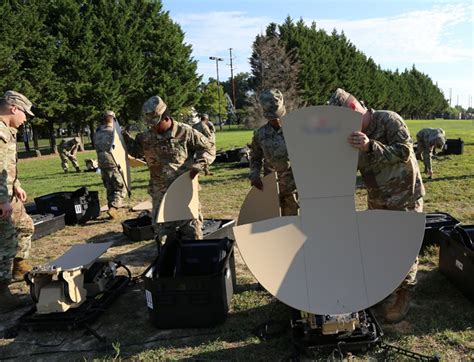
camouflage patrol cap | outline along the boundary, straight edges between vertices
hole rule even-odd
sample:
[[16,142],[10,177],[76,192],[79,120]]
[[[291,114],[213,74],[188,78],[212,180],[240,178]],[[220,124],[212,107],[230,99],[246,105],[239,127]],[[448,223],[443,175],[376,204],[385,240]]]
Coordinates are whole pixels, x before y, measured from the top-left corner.
[[337,88],[336,90],[331,96],[328,103],[329,105],[338,106],[343,106],[351,94],[347,92],[341,88]]
[[30,116],[34,116],[33,112],[31,111],[32,103],[22,94],[18,92],[11,90],[7,90],[9,91],[6,91],[2,98],[6,100],[5,101],[11,105],[14,105],[24,112],[30,115]]
[[152,96],[143,104],[142,111],[145,121],[151,124],[156,124],[160,122],[162,116],[166,110],[167,106],[165,102],[158,96]]
[[200,118],[203,119],[209,119],[209,118],[208,114],[204,113],[202,114],[201,114]]
[[103,118],[105,118],[109,116],[111,116],[115,118],[116,116],[114,112],[109,110],[107,112],[106,110],[103,114]]
[[280,118],[286,114],[286,109],[284,103],[283,94],[277,89],[271,89],[263,91],[260,95],[260,102],[262,106],[263,110],[264,117],[270,120],[276,119]]

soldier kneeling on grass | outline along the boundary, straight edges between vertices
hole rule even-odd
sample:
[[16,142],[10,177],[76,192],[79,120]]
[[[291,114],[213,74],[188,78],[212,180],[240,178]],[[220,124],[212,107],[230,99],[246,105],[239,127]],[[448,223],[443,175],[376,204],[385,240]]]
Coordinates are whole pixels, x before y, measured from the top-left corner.
[[123,199],[126,194],[126,187],[121,174],[113,157],[111,152],[114,136],[114,128],[113,124],[115,116],[115,113],[111,111],[105,111],[102,117],[102,123],[97,129],[94,136],[94,143],[97,154],[98,162],[98,166],[101,172],[102,180],[107,192],[108,210],[107,212],[111,219],[116,219],[118,216],[118,210],[122,205]]

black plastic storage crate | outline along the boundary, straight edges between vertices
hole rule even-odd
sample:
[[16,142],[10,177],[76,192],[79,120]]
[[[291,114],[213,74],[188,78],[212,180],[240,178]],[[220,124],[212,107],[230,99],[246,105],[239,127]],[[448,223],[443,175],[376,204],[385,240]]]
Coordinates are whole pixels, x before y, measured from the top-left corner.
[[474,225],[457,225],[459,226],[445,228],[441,229],[442,237],[440,241],[439,268],[442,273],[460,290],[470,299],[474,302]]
[[162,248],[159,256],[145,272],[144,280],[146,300],[151,322],[155,326],[161,329],[207,327],[223,323],[227,316],[235,284],[235,263],[232,240],[226,238],[222,239],[202,240],[195,240],[166,243]]
[[[149,214],[145,214],[136,218],[126,220],[122,222],[123,233],[127,236],[129,240],[133,241],[152,240],[154,236],[151,217]],[[235,220],[221,219],[205,219],[203,225],[203,235],[204,239],[229,237],[233,240],[233,236],[231,228],[235,224]]]
[[89,191],[85,186],[73,192],[58,192],[42,196],[35,198],[35,202],[37,209],[40,214],[45,214],[50,213],[56,216],[61,214],[65,214],[65,223],[69,225],[80,224],[84,223],[89,220],[97,218],[100,213],[100,205],[97,191]]
[[440,155],[451,155],[449,154],[459,155],[463,154],[464,148],[464,141],[460,138],[456,139],[447,139],[444,147]]
[[460,224],[460,221],[451,216],[450,214],[442,212],[437,212],[435,213],[427,213],[426,218],[425,231],[423,241],[423,246],[438,244],[441,237],[439,230],[443,227],[453,227],[456,225]]
[[122,222],[123,233],[127,236],[129,240],[133,241],[152,240],[154,237],[154,233],[152,225],[152,220],[150,214],[146,214],[135,218],[126,220]]
[[63,214],[56,216],[52,214],[48,214],[42,215],[38,214],[30,215],[33,220],[34,224],[34,233],[31,240],[35,240],[59,230],[65,228],[65,215]]
[[50,234],[65,227],[65,215],[63,214],[56,216],[52,214],[39,214],[39,213],[34,202],[24,204],[26,211],[32,219],[34,224],[34,233],[32,236],[32,240],[36,240],[42,237]]

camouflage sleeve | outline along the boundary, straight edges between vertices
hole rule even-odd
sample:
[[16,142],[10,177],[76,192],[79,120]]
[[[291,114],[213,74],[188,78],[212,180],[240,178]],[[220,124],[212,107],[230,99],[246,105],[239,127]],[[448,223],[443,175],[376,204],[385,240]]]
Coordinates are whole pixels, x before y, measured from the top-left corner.
[[144,157],[144,153],[141,145],[140,140],[141,133],[137,135],[135,139],[132,138],[128,133],[124,132],[122,135],[126,144],[128,154],[129,154],[133,157],[138,158],[142,158]]
[[7,180],[8,175],[7,168],[7,141],[6,143],[7,138],[2,137],[2,135],[0,132],[0,203],[9,202],[9,197],[8,193]]
[[260,145],[258,138],[257,131],[255,131],[250,146],[250,173],[249,178],[252,180],[259,178],[260,176],[263,164],[263,151]]
[[208,126],[211,132],[214,133],[215,133],[215,127],[212,122],[208,122]]
[[410,152],[413,146],[413,143],[408,130],[405,124],[398,120],[393,120],[387,127],[387,136],[388,144],[383,144],[382,142],[375,140],[370,141],[370,150],[369,154],[371,158],[372,162],[388,163],[392,164],[402,162],[407,162],[410,156]]
[[212,146],[207,137],[200,132],[195,129],[191,128],[188,130],[190,131],[188,141],[188,147],[194,152],[195,156],[195,160],[193,166],[195,168],[202,170],[205,164],[209,164],[213,162],[209,158],[209,154],[211,150]]

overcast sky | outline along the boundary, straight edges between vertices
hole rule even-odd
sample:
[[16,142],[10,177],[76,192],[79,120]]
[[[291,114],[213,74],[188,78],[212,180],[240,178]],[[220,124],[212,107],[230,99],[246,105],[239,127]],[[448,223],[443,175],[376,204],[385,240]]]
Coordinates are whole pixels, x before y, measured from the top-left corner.
[[474,5],[472,0],[457,1],[439,0],[358,0],[323,1],[297,0],[287,1],[271,0],[163,0],[164,10],[169,11],[173,20],[180,24],[185,34],[185,41],[193,46],[193,57],[198,61],[198,72],[204,75],[203,79],[216,76],[215,61],[209,60],[209,56],[218,56],[225,59],[219,63],[220,80],[225,80],[230,77],[229,48],[233,48],[234,72],[248,72],[250,68],[248,60],[251,54],[251,45],[256,35],[263,32],[270,22],[282,23],[288,15],[295,20],[302,18],[308,25],[315,21],[318,28],[331,32],[335,28],[339,32],[343,31],[353,44],[383,68],[392,70],[410,68],[415,64],[416,68],[429,76],[440,87],[448,100],[451,89],[453,107],[458,101],[463,107],[473,106],[474,89]]

